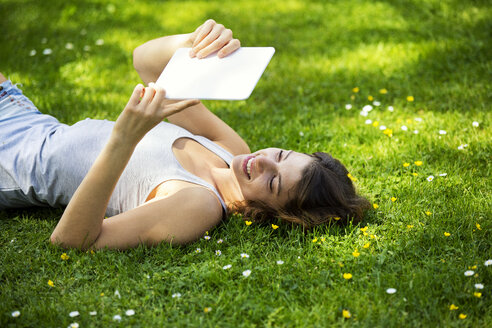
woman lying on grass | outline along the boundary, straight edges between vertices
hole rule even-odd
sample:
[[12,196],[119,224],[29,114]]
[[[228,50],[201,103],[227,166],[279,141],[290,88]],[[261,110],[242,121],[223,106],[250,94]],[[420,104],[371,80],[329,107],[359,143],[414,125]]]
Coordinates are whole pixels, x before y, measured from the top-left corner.
[[192,47],[190,56],[202,58],[217,51],[219,57],[227,56],[240,47],[240,42],[232,37],[232,31],[209,19],[193,33],[169,36],[149,41],[134,50],[134,66],[147,87],[140,84],[136,86],[125,108],[115,122],[87,119],[70,126],[58,122],[55,118],[40,113],[32,103],[0,73],[0,113],[0,208],[16,208],[36,205],[67,206],[51,237],[51,242],[60,246],[87,249],[113,248],[120,249],[135,247],[140,244],[153,245],[163,241],[182,244],[196,240],[233,211],[259,221],[277,217],[309,227],[338,218],[359,220],[368,204],[367,200],[357,195],[345,167],[330,155],[320,152],[311,155],[271,147],[251,153],[247,144],[236,132],[196,100],[172,101],[165,98],[165,91],[153,84],[178,48]]

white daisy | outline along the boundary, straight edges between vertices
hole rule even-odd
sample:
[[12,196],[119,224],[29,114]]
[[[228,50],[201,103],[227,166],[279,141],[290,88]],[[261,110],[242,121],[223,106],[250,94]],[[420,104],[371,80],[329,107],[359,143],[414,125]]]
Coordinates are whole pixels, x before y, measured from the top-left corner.
[[12,317],[19,317],[20,315],[20,311],[13,311],[11,314]]
[[216,250],[215,253],[218,257],[219,256],[222,254],[220,250]]
[[471,276],[473,276],[474,272],[473,270],[468,270],[464,272],[464,275],[468,277]]
[[74,46],[72,43],[68,42],[69,43],[66,43],[65,47],[67,50],[71,50],[75,47]]
[[479,122],[475,121],[473,123],[472,121],[472,126],[475,127],[479,127]]
[[172,296],[172,298],[180,298],[182,295],[179,293],[174,293]]
[[362,111],[361,110],[360,115],[366,117],[368,116],[368,113],[364,111]]
[[244,272],[242,273],[244,277],[246,277],[250,276],[251,272],[251,270],[244,270],[246,271],[242,271]]
[[425,179],[428,179],[426,180],[430,182],[433,181],[434,177],[434,176],[431,175]]
[[387,127],[385,125],[381,125],[379,129],[383,131],[384,129],[385,131]]
[[127,316],[133,316],[135,313],[136,312],[132,309],[127,310],[125,313]]
[[479,283],[478,283],[473,286],[477,289],[483,289],[484,287],[484,285]]
[[418,130],[414,130],[413,132],[414,134],[418,134],[420,132]]
[[87,33],[86,29],[85,28],[80,31],[80,35],[86,35]]
[[114,321],[121,321],[121,316],[119,315],[114,315],[113,318]]
[[439,134],[441,135],[445,135],[448,133],[444,130],[439,130]]
[[223,243],[223,239],[220,239],[216,242],[219,244]]
[[241,258],[249,258],[249,255],[245,253],[242,253],[240,254]]
[[406,131],[408,130],[408,127],[404,125],[402,127],[401,125],[401,130]]
[[118,290],[115,290],[115,291],[114,295],[118,297],[120,300],[121,298],[121,296]]
[[488,261],[487,259],[484,263],[485,266],[489,266],[492,265],[492,261],[490,258]]
[[76,322],[72,323],[67,327],[70,328],[79,328],[79,324]]
[[299,133],[299,136],[303,137],[304,135],[304,134],[301,130]]
[[51,55],[52,53],[52,49],[48,48],[47,48],[43,50],[43,55]]
[[71,317],[74,317],[79,316],[79,312],[77,311],[73,311],[69,313],[70,318]]
[[387,292],[385,293],[392,294],[396,293],[396,289],[394,288],[389,288],[385,291]]
[[352,107],[352,105],[350,104],[346,104],[345,107],[346,110],[350,110]]
[[210,240],[211,238],[211,237],[207,235],[203,237],[205,238],[203,239],[207,240]]
[[365,124],[372,124],[372,120],[371,119],[367,119],[365,122]]
[[413,119],[417,122],[422,122],[422,119],[418,117]]
[[394,107],[392,106],[388,106],[388,111],[393,112],[394,111]]
[[99,46],[100,46],[104,44],[104,40],[103,39],[100,39],[96,40],[95,44]]
[[36,49],[35,51],[34,49],[30,51],[29,56],[35,56],[37,52],[36,53]]
[[46,44],[47,42],[47,38],[42,38],[41,42],[42,44]]
[[91,47],[89,45],[85,45],[83,48],[84,52],[85,50],[86,52],[91,50]]
[[89,312],[90,315],[93,316],[97,315],[97,311],[93,311]]
[[233,266],[230,264],[226,265],[222,268],[225,270],[229,269]]
[[444,177],[447,176],[447,173],[443,173],[439,174],[440,177]]
[[374,101],[373,104],[373,105],[377,107],[381,105],[382,104],[378,101]]
[[200,253],[201,251],[200,247],[199,249],[198,247],[195,251],[196,253]]
[[365,105],[362,109],[362,111],[367,113],[371,111],[372,111],[373,107],[374,106],[369,105]]
[[279,259],[276,263],[279,265],[280,265],[284,264],[284,261],[280,260]]

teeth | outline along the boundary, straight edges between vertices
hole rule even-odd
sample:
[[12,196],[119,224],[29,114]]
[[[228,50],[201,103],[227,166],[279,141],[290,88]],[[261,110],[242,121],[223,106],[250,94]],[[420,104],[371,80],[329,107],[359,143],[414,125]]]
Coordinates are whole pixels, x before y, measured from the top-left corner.
[[250,178],[251,176],[251,166],[253,158],[252,158],[248,160],[247,165],[247,172]]

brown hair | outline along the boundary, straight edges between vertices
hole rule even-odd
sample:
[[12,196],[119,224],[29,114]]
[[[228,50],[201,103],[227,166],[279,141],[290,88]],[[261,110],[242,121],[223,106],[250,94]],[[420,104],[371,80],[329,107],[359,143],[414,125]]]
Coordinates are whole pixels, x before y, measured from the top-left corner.
[[350,220],[357,222],[363,218],[364,211],[370,207],[369,201],[365,198],[358,195],[347,170],[341,162],[325,152],[318,152],[311,154],[306,154],[313,158],[312,162],[304,169],[301,179],[292,191],[294,196],[280,211],[273,209],[262,201],[246,201],[241,204],[236,204],[234,211],[239,212],[245,219],[260,222],[268,221],[277,217],[287,221],[297,223],[309,228],[321,224],[330,222],[336,218],[340,218],[340,222],[346,223]]

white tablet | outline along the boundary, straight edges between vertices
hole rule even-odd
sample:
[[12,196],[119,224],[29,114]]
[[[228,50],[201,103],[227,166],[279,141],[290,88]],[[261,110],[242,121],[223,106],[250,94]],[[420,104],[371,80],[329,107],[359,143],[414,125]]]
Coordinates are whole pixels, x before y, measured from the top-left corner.
[[208,99],[231,100],[242,100],[249,97],[276,50],[272,47],[241,47],[233,53],[223,58],[218,58],[216,52],[203,59],[189,58],[190,48],[181,48],[177,50],[155,83],[166,90],[166,98],[173,99]]

